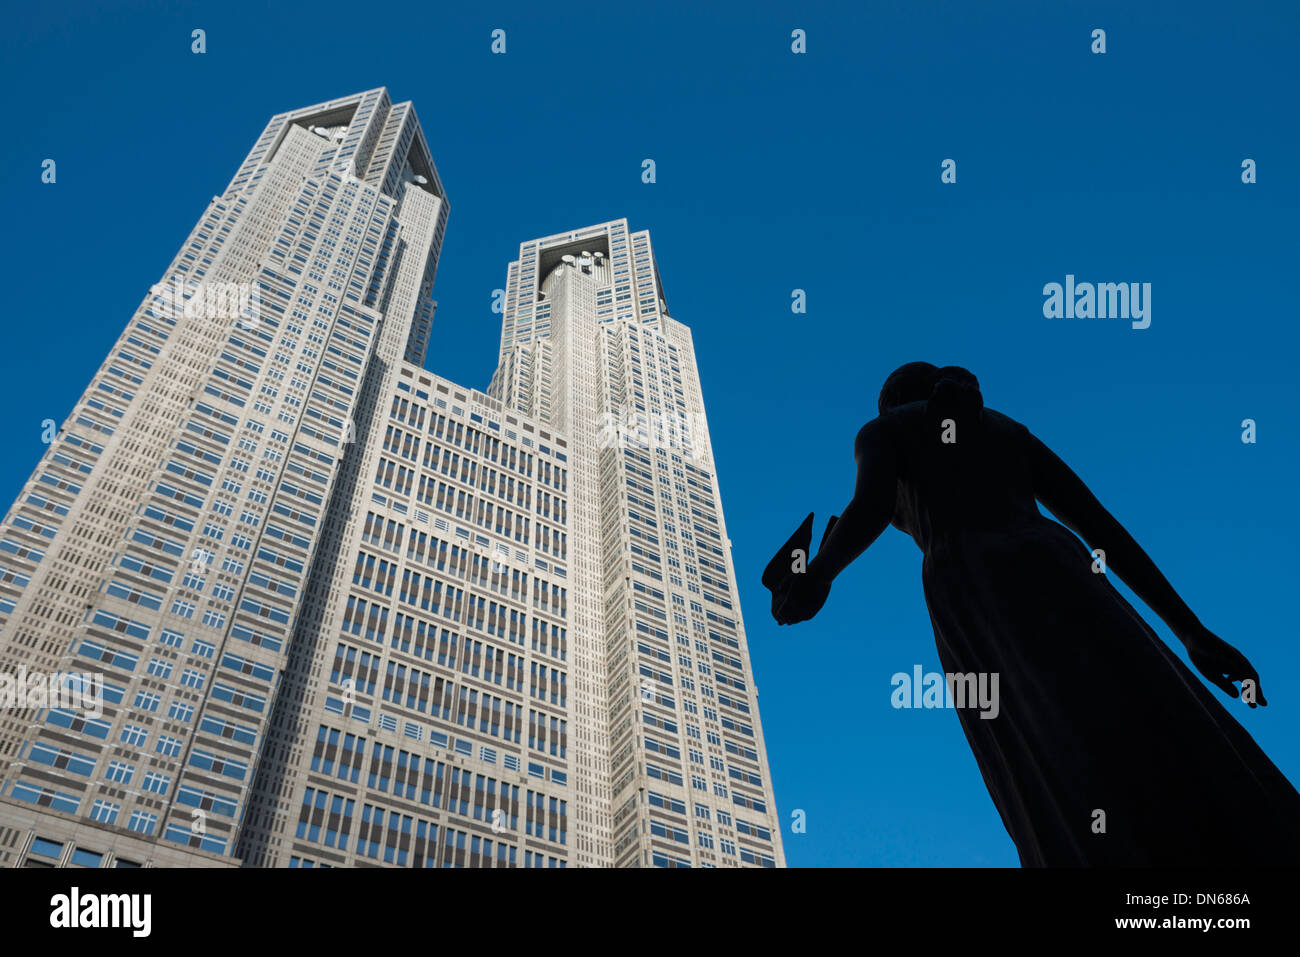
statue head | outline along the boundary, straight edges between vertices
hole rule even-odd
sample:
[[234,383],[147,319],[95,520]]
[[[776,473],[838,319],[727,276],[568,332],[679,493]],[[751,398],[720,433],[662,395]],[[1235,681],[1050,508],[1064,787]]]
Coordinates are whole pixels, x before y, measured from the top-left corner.
[[927,362],[912,362],[901,366],[888,376],[879,394],[878,409],[880,415],[896,407],[914,402],[938,399],[944,404],[976,410],[982,408],[982,399],[977,378],[965,368],[954,366],[939,367]]

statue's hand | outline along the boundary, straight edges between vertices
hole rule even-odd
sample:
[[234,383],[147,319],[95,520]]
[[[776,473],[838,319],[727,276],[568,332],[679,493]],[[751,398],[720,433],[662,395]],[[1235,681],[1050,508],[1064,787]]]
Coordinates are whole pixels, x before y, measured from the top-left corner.
[[1261,689],[1259,675],[1244,655],[1236,648],[1203,627],[1198,627],[1196,631],[1183,640],[1191,661],[1206,679],[1233,699],[1240,695],[1234,682],[1242,682],[1244,692],[1247,680],[1253,683],[1253,700],[1246,700],[1251,708],[1267,704]]
[[791,574],[773,595],[772,614],[778,624],[793,624],[811,619],[823,606],[829,594],[831,582],[811,571]]

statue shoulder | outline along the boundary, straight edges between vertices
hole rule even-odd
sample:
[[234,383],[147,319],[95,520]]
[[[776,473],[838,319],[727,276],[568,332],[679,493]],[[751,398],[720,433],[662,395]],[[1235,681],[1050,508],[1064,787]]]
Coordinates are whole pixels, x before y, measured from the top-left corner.
[[1009,433],[1014,433],[1018,435],[1029,436],[1029,430],[1020,422],[996,410],[989,408],[983,410],[984,424],[988,427]]
[[899,409],[894,409],[880,415],[866,423],[857,433],[854,444],[855,458],[861,458],[863,453],[886,444],[891,444],[897,439],[900,428],[905,427],[905,419],[899,417]]

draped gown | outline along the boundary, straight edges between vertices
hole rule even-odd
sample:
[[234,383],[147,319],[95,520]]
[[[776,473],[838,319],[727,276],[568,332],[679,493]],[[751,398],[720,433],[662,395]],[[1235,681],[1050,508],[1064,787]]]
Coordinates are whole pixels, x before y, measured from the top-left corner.
[[1166,646],[1104,574],[1095,572],[1091,551],[1069,530],[1039,513],[1033,493],[1029,431],[1009,417],[985,409],[981,428],[946,448],[933,441],[922,403],[885,413],[898,479],[893,524],[913,537],[923,552],[923,584],[941,662],[946,673],[998,673],[1000,714],[984,719],[976,706],[958,710],[959,719],[996,808],[1018,849],[1022,866],[1175,866],[1296,865],[1300,860],[1300,795],[1202,681]]

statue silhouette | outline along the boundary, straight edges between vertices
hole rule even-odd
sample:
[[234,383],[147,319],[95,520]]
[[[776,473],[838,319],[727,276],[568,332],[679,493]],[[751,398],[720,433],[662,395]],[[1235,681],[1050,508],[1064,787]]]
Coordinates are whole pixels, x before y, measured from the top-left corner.
[[[1070,469],[1023,425],[983,405],[977,379],[965,369],[918,363],[903,365],[888,377],[879,397],[879,413],[856,437],[857,480],[853,499],[828,529],[817,555],[803,568],[793,550],[809,546],[811,515],[765,572],[776,622],[790,625],[813,617],[827,600],[833,579],[892,524],[912,537],[923,552],[922,579],[941,663],[948,674],[999,674],[999,714],[989,721],[970,707],[957,712],[993,802],[1018,850],[1022,866],[1199,866],[1296,865],[1300,860],[1300,795],[1247,733],[1109,582],[1109,571],[1119,575],[1186,646],[1191,662],[1217,688],[1254,706],[1266,704],[1257,673],[1243,654],[1204,627],[1137,543]],[[1060,520],[1061,525],[1040,514],[1035,499]],[[1093,552],[1104,551],[1104,572]]]

